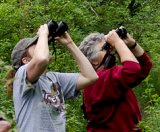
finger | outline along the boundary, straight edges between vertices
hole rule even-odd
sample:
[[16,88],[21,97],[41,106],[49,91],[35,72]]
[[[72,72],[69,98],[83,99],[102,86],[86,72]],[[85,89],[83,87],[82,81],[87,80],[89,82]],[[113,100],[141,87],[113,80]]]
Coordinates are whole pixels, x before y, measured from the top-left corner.
[[109,34],[108,34],[104,36],[106,43],[109,35]]
[[57,40],[61,38],[60,37],[58,36],[53,39]]

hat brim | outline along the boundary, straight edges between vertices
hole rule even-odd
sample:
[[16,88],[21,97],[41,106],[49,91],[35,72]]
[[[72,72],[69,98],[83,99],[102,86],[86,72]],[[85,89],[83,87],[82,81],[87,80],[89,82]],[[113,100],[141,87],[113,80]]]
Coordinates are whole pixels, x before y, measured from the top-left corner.
[[36,44],[38,40],[38,35],[37,35],[31,39],[27,46],[28,47],[32,45],[32,44]]

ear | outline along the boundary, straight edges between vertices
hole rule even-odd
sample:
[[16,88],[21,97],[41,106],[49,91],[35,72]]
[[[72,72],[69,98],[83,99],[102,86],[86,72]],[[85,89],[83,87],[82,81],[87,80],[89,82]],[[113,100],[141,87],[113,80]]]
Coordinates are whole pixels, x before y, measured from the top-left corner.
[[22,60],[23,64],[27,64],[31,59],[28,57],[23,57]]

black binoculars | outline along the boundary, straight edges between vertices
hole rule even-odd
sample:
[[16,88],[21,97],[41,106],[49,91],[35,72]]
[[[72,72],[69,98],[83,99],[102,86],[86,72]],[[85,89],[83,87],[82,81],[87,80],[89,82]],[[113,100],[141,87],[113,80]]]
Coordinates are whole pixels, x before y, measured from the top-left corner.
[[[115,31],[121,39],[123,39],[127,37],[127,30],[123,27],[124,28],[119,28],[115,30]],[[104,49],[106,50],[111,48],[111,45],[110,44],[106,42],[106,44],[101,48]]]
[[50,22],[49,20],[48,26],[49,32],[49,36],[52,36],[53,39],[54,37],[63,35],[63,33],[69,29],[67,24],[66,23],[62,21],[59,23],[56,22],[52,20]]
[[124,28],[119,28],[115,30],[117,31],[116,32],[121,39],[122,37],[122,39],[127,37],[127,30]]

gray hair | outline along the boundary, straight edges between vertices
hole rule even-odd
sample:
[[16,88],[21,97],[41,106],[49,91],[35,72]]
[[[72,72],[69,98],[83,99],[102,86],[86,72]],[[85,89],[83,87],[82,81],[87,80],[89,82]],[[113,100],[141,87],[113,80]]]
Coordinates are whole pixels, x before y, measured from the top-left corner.
[[88,59],[90,61],[96,58],[97,58],[97,51],[95,47],[97,44],[98,43],[102,41],[103,39],[104,41],[104,34],[102,33],[98,33],[98,32],[96,33],[92,33],[85,37],[84,39],[80,44],[79,48],[82,52]]

